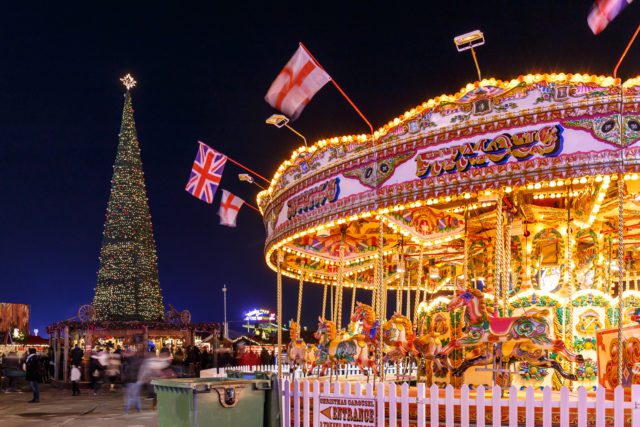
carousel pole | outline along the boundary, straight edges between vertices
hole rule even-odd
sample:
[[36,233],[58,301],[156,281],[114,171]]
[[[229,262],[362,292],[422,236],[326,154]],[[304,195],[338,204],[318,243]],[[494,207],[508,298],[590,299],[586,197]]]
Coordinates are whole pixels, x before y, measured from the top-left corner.
[[352,287],[352,295],[351,302],[350,313],[353,313],[355,309],[356,296],[356,292],[357,286],[356,288],[355,282]]
[[[618,308],[617,306],[618,320],[617,330],[618,346],[617,364],[618,370],[618,385],[622,385],[623,369],[623,314],[624,294],[625,290],[623,280],[624,276],[623,261],[623,236],[624,226],[623,222],[624,200],[624,182],[623,175],[619,173],[618,180]],[[623,157],[621,170],[624,169],[624,159]],[[624,155],[624,149],[620,152]]]
[[282,250],[278,248],[277,255],[277,343],[278,347],[277,356],[277,376],[280,381],[282,378],[282,353],[281,355],[282,347],[282,263],[284,258]]
[[494,315],[496,318],[499,314],[498,305],[499,307],[499,291],[501,283],[502,271],[502,244],[503,240],[502,235],[503,228],[502,227],[502,214],[503,206],[502,193],[500,190],[496,206],[496,233],[494,249],[495,247],[495,262],[494,295]]
[[[575,274],[572,261],[573,253],[573,244],[574,246],[571,212],[571,203],[572,205],[571,194],[573,189],[572,186],[567,189],[567,237],[567,242],[566,259],[565,264],[567,269],[568,285],[568,304],[569,304],[565,326],[568,330],[569,344],[569,349],[573,349],[574,345],[573,330],[573,303],[572,299],[574,290]],[[573,372],[574,362],[570,362],[571,370]],[[569,385],[571,386],[572,381],[569,381]],[[567,335],[565,332],[565,339]]]
[[508,310],[509,305],[508,300],[508,295],[511,278],[511,214],[507,214],[507,220],[504,229],[504,246],[502,256],[503,267],[502,286],[502,301],[504,313],[504,317],[509,315]]
[[409,269],[407,272],[407,280],[406,295],[406,299],[405,316],[408,318],[412,317],[411,316],[411,293],[410,295],[411,288],[411,273]]
[[377,286],[378,290],[377,295],[377,317],[380,322],[379,333],[380,331],[380,338],[378,341],[378,345],[376,349],[376,362],[378,365],[378,373],[382,381],[384,378],[383,344],[382,333],[382,324],[387,320],[383,318],[383,293],[384,271],[384,232],[382,219],[380,217],[379,224],[379,245],[378,249],[379,253],[378,264]]
[[[337,330],[339,331],[342,326],[341,322],[342,318],[342,307],[344,279],[345,253],[345,248],[343,243],[339,248],[339,260],[338,281],[335,298],[336,299],[334,308],[335,308],[334,318],[336,323]],[[343,241],[344,243],[344,235],[343,237]]]
[[403,253],[401,251],[399,261],[399,265],[402,265],[402,271],[399,271],[400,277],[396,291],[396,306],[395,311],[401,314],[402,312],[402,297],[405,273],[405,266],[403,257]]
[[335,323],[335,304],[334,306],[335,300],[335,290],[336,284],[335,282],[331,284],[330,291],[330,320]]
[[326,319],[325,315],[326,313],[327,292],[328,288],[328,283],[326,283],[324,284],[323,293],[322,308],[321,313],[321,317],[324,319]]
[[470,288],[469,275],[468,269],[469,247],[468,224],[468,218],[469,214],[468,209],[468,205],[465,205],[464,217],[465,223],[464,230],[463,253],[463,276],[464,284],[466,288]]
[[371,305],[373,310],[373,311],[377,313],[377,298],[378,291],[377,293],[378,267],[378,263],[374,262],[373,271],[372,295]]
[[300,326],[301,314],[302,305],[303,291],[303,287],[305,275],[301,270],[299,279],[298,300],[297,311],[296,322],[298,326]]
[[413,319],[411,319],[413,322],[414,331],[417,330],[417,319],[418,309],[421,299],[421,288],[423,276],[423,264],[424,250],[424,246],[420,245],[420,253],[418,261],[418,267],[416,288],[415,295],[413,315]]

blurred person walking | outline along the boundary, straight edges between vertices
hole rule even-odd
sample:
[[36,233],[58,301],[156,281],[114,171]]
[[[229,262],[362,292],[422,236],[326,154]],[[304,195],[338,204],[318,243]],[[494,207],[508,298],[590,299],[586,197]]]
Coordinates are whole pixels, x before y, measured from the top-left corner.
[[26,379],[29,383],[30,386],[33,393],[33,398],[28,403],[38,403],[40,396],[39,392],[38,383],[42,382],[41,365],[38,357],[35,348],[29,348],[28,352],[28,356],[25,362]]
[[141,401],[140,396],[142,384],[138,384],[138,379],[139,373],[143,360],[139,352],[126,352],[123,358],[122,369],[122,379],[125,386],[125,399],[124,412],[127,413],[134,407],[139,413],[141,410]]

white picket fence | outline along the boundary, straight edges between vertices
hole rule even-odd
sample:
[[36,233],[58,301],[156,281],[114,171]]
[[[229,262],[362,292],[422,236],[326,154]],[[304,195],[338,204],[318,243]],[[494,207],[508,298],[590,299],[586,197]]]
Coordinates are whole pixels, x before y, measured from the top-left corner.
[[[529,427],[539,426],[548,427],[554,426],[569,427],[570,423],[579,427],[595,426],[600,427],[621,427],[625,426],[640,427],[640,386],[634,386],[626,400],[623,388],[619,386],[613,394],[613,399],[607,398],[604,388],[598,388],[594,396],[588,394],[582,386],[573,394],[564,386],[558,394],[547,387],[540,393],[530,387],[521,395],[514,386],[505,392],[506,398],[502,398],[499,386],[490,391],[480,387],[472,391],[464,384],[458,394],[450,384],[443,390],[435,386],[428,388],[422,382],[412,388],[406,383],[399,386],[390,382],[366,383],[341,381],[332,383],[310,380],[286,379],[281,382],[283,416],[281,426],[320,426],[320,397],[349,398],[366,398],[375,399],[376,415],[376,425],[408,427],[413,424],[419,427],[455,426],[466,427],[473,425],[480,427],[490,426]],[[490,416],[490,423],[486,423],[486,415]]]
[[[239,371],[248,373],[258,371],[277,373],[277,365],[244,365],[224,368],[213,368],[200,371],[200,378],[221,378],[226,377],[226,371]],[[356,366],[348,365],[338,369],[338,375],[343,378],[362,374],[360,369]],[[398,368],[394,365],[386,365],[385,372],[387,376],[395,376]],[[401,370],[402,375],[415,375],[416,366],[414,365],[408,370]],[[282,368],[285,375],[291,378],[291,367],[287,364],[283,364]],[[299,368],[293,372],[293,378],[304,378],[305,376],[301,369]],[[310,377],[317,376],[319,367],[308,376]],[[332,375],[337,374],[333,371]]]

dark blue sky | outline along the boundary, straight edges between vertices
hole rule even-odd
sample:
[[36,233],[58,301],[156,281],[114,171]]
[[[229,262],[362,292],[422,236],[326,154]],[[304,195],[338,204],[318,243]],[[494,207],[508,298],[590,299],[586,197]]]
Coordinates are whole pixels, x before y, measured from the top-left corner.
[[[218,226],[217,209],[190,197],[184,190],[199,139],[269,176],[299,143],[294,135],[263,124],[272,111],[262,99],[271,82],[295,50],[298,40],[303,42],[347,92],[376,127],[425,100],[443,93],[452,93],[476,77],[470,55],[456,53],[452,37],[477,28],[484,30],[488,43],[477,51],[484,76],[506,79],[534,72],[574,72],[609,74],[640,18],[640,5],[634,3],[598,37],[592,35],[585,21],[592,1],[438,1],[408,2],[344,1],[333,4],[317,3],[315,7],[283,2],[204,2],[192,5],[158,2],[105,2],[100,5],[65,2],[9,2],[0,16],[0,301],[28,303],[32,309],[31,327],[43,331],[48,323],[74,316],[79,306],[92,300],[113,161],[116,153],[123,98],[119,77],[130,71],[139,82],[132,95],[158,251],[160,279],[166,303],[191,310],[195,320],[222,321],[222,284],[229,286],[229,319],[240,319],[244,310],[261,306],[275,308],[275,276],[263,262],[264,232],[261,219],[248,209],[241,211],[236,230]],[[367,130],[357,116],[329,85],[318,94],[294,125],[311,140]],[[321,306],[321,287],[311,285],[305,292],[304,324],[313,325]],[[256,188],[237,182],[238,169],[228,164],[222,186],[253,202]],[[622,77],[640,74],[640,41],[621,70]],[[285,318],[295,316],[296,283],[285,282]]]

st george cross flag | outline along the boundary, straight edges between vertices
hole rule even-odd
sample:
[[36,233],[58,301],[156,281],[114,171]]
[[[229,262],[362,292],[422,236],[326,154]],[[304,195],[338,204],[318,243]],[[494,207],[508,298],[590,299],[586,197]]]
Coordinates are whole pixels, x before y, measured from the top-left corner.
[[221,179],[223,171],[227,158],[225,155],[216,151],[205,144],[199,141],[199,146],[196,158],[194,162],[189,180],[185,189],[195,197],[209,204],[213,203],[214,196]]
[[594,34],[598,34],[605,29],[610,22],[629,4],[634,0],[596,0],[592,7],[592,8],[587,20],[589,26]]
[[301,43],[293,56],[275,79],[265,97],[266,102],[275,108],[287,115],[292,121],[296,119],[311,99],[331,78],[325,70],[316,63],[304,46]]
[[220,224],[231,227],[236,227],[236,219],[240,209],[244,201],[226,190],[222,189],[222,197],[219,212],[220,220]]

